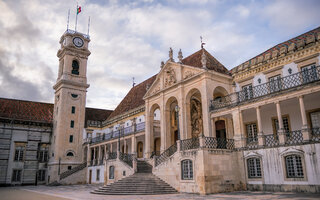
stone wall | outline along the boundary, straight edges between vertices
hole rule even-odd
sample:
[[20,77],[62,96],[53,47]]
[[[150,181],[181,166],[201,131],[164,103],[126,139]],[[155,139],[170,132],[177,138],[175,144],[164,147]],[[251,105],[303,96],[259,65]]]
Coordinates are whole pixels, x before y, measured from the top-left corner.
[[86,182],[87,172],[87,168],[85,168],[83,169],[78,171],[63,179],[59,181],[59,183],[64,184],[85,184]]

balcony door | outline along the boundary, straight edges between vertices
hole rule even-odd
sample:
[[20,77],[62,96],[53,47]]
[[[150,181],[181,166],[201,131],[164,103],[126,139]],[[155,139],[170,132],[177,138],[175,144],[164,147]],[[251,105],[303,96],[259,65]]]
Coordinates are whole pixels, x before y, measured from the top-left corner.
[[217,144],[217,148],[225,149],[226,147],[226,133],[225,122],[224,120],[220,120],[215,122],[216,132]]

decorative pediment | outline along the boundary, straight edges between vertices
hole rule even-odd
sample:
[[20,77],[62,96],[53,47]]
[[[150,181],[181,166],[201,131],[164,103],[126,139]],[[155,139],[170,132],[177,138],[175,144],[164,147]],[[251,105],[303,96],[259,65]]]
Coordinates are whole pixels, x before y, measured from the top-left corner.
[[175,72],[172,68],[173,67],[168,66],[170,67],[167,67],[164,71],[164,87],[168,87],[176,83],[177,81],[176,73]]

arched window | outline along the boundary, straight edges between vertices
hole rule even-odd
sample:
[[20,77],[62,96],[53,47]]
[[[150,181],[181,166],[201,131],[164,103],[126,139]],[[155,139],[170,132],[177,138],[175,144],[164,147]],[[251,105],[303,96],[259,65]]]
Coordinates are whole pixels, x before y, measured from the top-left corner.
[[193,178],[193,167],[192,160],[185,160],[181,161],[181,176],[182,180],[192,180]]
[[114,166],[110,166],[109,169],[109,179],[114,179]]
[[68,152],[67,155],[69,157],[73,157],[75,155],[71,152]]
[[285,156],[285,162],[286,168],[287,178],[304,178],[304,174],[303,169],[302,160],[301,156],[296,154],[292,154],[292,155]]
[[72,74],[79,75],[79,65],[78,61],[74,60],[72,62]]
[[261,178],[262,175],[261,170],[260,159],[258,158],[251,158],[247,159],[247,166],[248,174],[248,178]]

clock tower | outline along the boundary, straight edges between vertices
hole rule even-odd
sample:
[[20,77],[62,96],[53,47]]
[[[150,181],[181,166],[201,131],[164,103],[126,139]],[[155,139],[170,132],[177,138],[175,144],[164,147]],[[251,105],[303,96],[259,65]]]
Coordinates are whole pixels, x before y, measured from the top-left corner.
[[51,139],[51,146],[48,178],[49,182],[59,181],[60,174],[77,166],[87,161],[83,160],[83,151],[82,147],[85,116],[86,94],[89,84],[87,84],[87,60],[90,54],[88,47],[90,41],[89,36],[81,33],[70,30],[68,30],[60,37],[60,42],[61,46],[57,53],[57,57],[59,58],[59,66],[58,77],[54,86],[55,93],[53,117],[53,135]]

